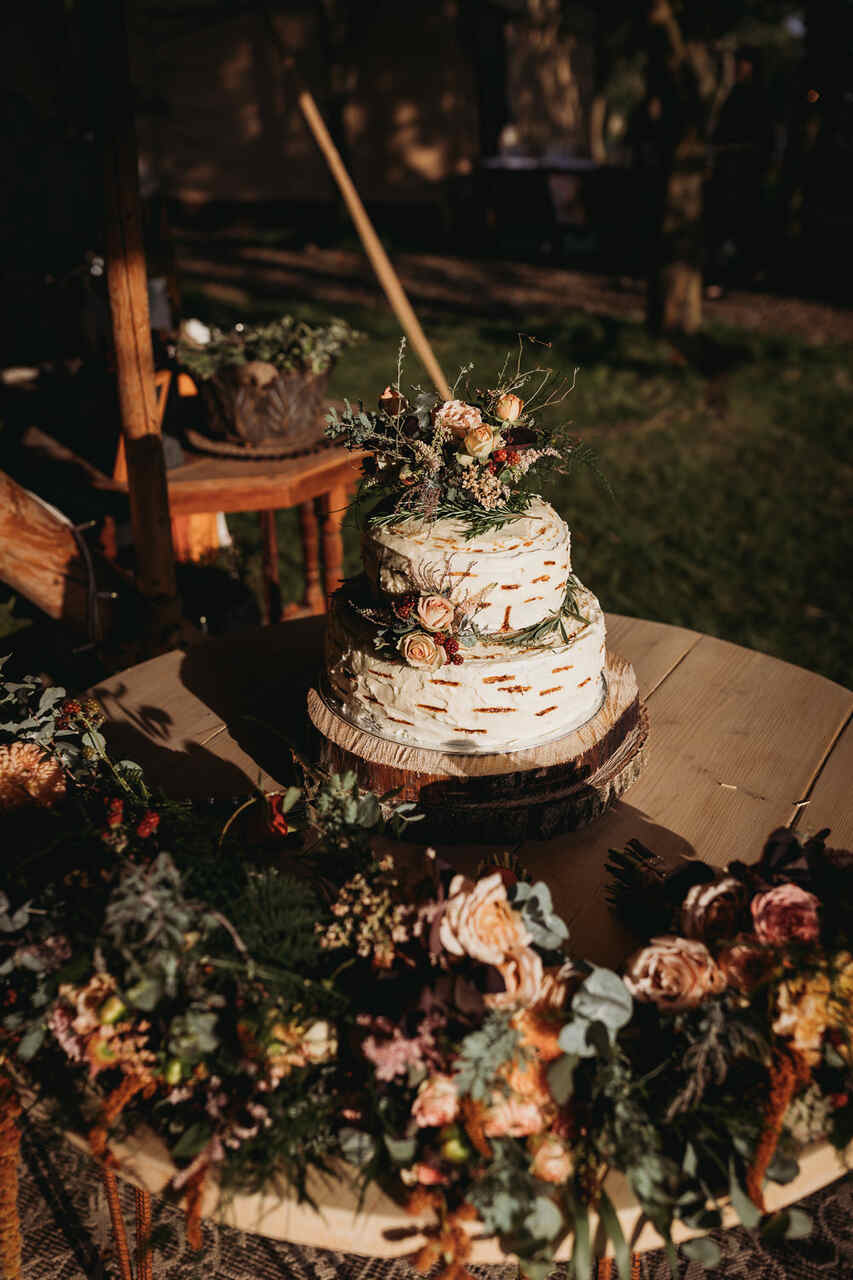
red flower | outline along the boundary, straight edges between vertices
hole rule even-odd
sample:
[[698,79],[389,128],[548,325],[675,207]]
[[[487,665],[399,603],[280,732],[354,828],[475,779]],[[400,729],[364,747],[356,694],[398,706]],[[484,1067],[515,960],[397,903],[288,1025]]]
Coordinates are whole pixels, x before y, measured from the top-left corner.
[[123,800],[120,798],[115,798],[107,802],[107,821],[108,827],[114,828],[121,825],[123,821]]
[[285,836],[289,834],[290,828],[283,811],[283,796],[277,793],[269,796],[269,813],[268,826],[270,831]]
[[507,459],[507,450],[503,448],[499,448],[493,452],[492,456],[496,463],[504,463]]
[[157,829],[159,825],[160,819],[159,815],[153,811],[148,810],[143,816],[137,827],[137,835],[142,838],[146,838],[153,834]]

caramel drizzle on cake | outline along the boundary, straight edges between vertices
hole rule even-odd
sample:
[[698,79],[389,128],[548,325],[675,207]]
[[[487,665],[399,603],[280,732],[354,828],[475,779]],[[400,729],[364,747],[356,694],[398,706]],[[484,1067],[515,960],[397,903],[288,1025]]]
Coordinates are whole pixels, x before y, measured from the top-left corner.
[[496,690],[497,692],[518,693],[524,693],[529,691],[532,686],[514,685],[508,686],[502,685]]
[[543,561],[543,566],[552,566],[556,565],[556,561],[552,560],[547,560]]
[[548,694],[553,692],[560,691],[564,686],[555,686],[540,691],[539,696],[544,696]]
[[556,704],[535,712],[536,716],[540,717],[551,712],[557,708]]
[[488,732],[487,729],[458,727],[458,726],[452,731],[457,732],[471,734],[484,734]]
[[434,712],[441,712],[447,709],[441,706],[437,706],[429,704],[415,704],[419,709],[423,709],[428,710]]
[[501,631],[506,632],[511,631],[510,622],[510,615],[512,606],[510,605],[506,607]]
[[474,712],[480,714],[499,714],[514,713],[515,709],[513,708],[501,707],[482,707],[480,708],[473,708]]
[[385,714],[388,714],[388,719],[396,723],[412,726],[414,723],[405,719],[399,718],[392,716],[388,713]]
[[552,669],[552,675],[560,672],[569,670],[573,669],[573,664],[567,664],[569,665],[562,666]]
[[430,682],[435,684],[456,687],[460,686],[461,682],[437,678],[432,678]]
[[501,586],[501,590],[515,590],[520,589],[521,584],[504,584]]
[[587,677],[587,678],[580,682],[579,683],[577,687],[580,688],[584,686],[586,684],[590,682],[591,678],[592,677]]
[[515,679],[515,676],[511,674],[502,674],[493,676],[483,677],[482,682],[487,684],[503,682]]
[[384,679],[394,680],[390,673],[383,672],[373,668],[368,667],[368,671],[372,674],[378,676]]
[[544,599],[544,597],[530,597],[523,601],[524,604],[529,603],[540,601]]
[[[545,582],[550,581],[550,575],[542,575],[531,580],[533,584],[540,582]],[[564,585],[563,583],[559,585]]]

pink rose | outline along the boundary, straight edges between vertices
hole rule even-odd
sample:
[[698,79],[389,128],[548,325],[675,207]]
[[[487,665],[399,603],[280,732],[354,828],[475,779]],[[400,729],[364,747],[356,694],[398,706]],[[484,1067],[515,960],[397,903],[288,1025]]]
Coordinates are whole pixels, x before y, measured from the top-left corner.
[[521,413],[523,408],[523,401],[516,395],[508,392],[501,395],[496,403],[494,413],[501,421],[513,422],[517,420]]
[[533,1142],[534,1154],[530,1169],[534,1176],[549,1183],[560,1184],[567,1182],[572,1173],[572,1163],[570,1154],[564,1142],[553,1134],[547,1134]]
[[443,666],[446,661],[446,654],[444,648],[436,644],[430,635],[421,631],[416,631],[405,634],[398,643],[398,649],[408,665],[417,669],[430,670],[436,670]]
[[459,1100],[454,1079],[446,1074],[437,1073],[423,1082],[412,1106],[412,1113],[419,1127],[440,1127],[452,1123],[458,1114]]
[[750,904],[756,936],[763,942],[777,946],[790,941],[813,942],[819,936],[818,899],[792,882],[785,882],[755,896]]
[[414,1171],[417,1182],[421,1185],[427,1186],[444,1184],[448,1181],[447,1176],[433,1166],[426,1163],[419,1163],[414,1166]]
[[704,943],[675,936],[663,936],[656,938],[630,958],[623,976],[625,984],[637,1000],[653,1003],[666,1010],[677,1011],[694,1007],[709,995],[721,992],[725,986],[725,979]]
[[446,631],[451,626],[455,612],[454,607],[448,599],[438,595],[420,596],[416,608],[418,619],[426,629],[432,632]]
[[687,894],[681,907],[681,927],[686,937],[706,942],[735,935],[746,905],[746,891],[741,882],[729,875],[717,881],[694,885]]
[[485,1114],[483,1132],[488,1137],[522,1137],[540,1133],[545,1126],[546,1120],[543,1112],[537,1101],[514,1094],[506,1095],[496,1091],[492,1097],[492,1101]]
[[506,956],[497,966],[505,985],[505,991],[486,995],[485,1002],[491,1008],[503,1009],[517,1005],[528,1006],[534,1005],[540,1000],[543,986],[543,968],[541,958],[532,948],[525,947]]
[[436,411],[434,417],[434,424],[436,428],[445,428],[454,436],[461,439],[470,431],[482,425],[481,413],[479,409],[460,400],[451,400],[443,403]]
[[449,888],[449,895],[439,927],[439,935],[442,946],[453,955],[467,955],[484,963],[499,966],[509,954],[527,947],[531,940],[520,915],[513,910],[507,898],[505,884],[499,871],[474,883],[460,875],[454,876]]
[[481,461],[488,457],[493,450],[495,437],[491,428],[484,423],[466,432],[462,442],[465,452],[470,456]]

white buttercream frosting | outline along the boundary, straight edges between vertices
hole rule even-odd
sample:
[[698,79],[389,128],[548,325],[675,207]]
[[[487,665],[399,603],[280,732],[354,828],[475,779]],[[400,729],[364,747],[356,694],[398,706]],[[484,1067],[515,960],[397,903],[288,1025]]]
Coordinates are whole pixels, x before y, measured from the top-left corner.
[[[399,742],[447,751],[478,751],[497,752],[519,750],[566,734],[594,715],[602,699],[602,671],[605,659],[605,626],[599,603],[592,593],[581,587],[574,599],[584,621],[564,617],[567,642],[556,631],[545,643],[530,648],[484,642],[462,650],[463,662],[428,671],[408,666],[401,657],[377,653],[373,640],[376,631],[352,612],[343,596],[334,597],[328,618],[326,662],[330,694],[343,717],[361,728]],[[560,606],[564,588],[550,611]],[[517,542],[502,531],[506,542]]]
[[390,595],[450,588],[450,597],[456,604],[467,597],[481,596],[482,606],[475,617],[477,628],[488,633],[526,629],[557,610],[562,605],[571,568],[569,528],[549,504],[536,496],[525,514],[496,530],[466,539],[467,526],[457,519],[442,519],[426,524],[412,520],[386,528],[370,528],[363,538],[364,571],[376,589]]

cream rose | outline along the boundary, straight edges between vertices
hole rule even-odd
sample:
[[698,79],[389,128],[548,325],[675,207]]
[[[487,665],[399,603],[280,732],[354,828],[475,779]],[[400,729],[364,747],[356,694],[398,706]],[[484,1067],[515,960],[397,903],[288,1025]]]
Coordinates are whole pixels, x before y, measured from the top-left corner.
[[453,1077],[438,1073],[423,1082],[412,1106],[412,1114],[419,1127],[439,1127],[452,1123],[458,1114],[459,1106],[459,1098]]
[[681,911],[681,927],[686,937],[703,941],[732,937],[736,934],[746,905],[746,891],[742,883],[729,875],[718,881],[694,885],[686,895]]
[[426,629],[433,632],[445,631],[449,628],[453,620],[455,610],[450,601],[439,595],[420,596],[416,608],[416,612],[419,620]]
[[523,401],[516,395],[508,392],[501,395],[496,403],[494,413],[501,421],[513,422],[517,420],[521,413],[523,408]]
[[487,1005],[492,1008],[501,1009],[512,1007],[516,1005],[531,1006],[540,1000],[543,984],[543,968],[541,958],[532,948],[526,947],[508,955],[497,966],[505,985],[505,990],[499,993],[487,994],[484,998]]
[[496,1092],[492,1097],[492,1101],[485,1114],[483,1132],[488,1137],[522,1137],[540,1133],[546,1125],[546,1119],[542,1109],[537,1102],[514,1094],[506,1095]]
[[709,995],[721,992],[725,986],[725,979],[707,948],[701,942],[674,936],[663,936],[656,938],[630,958],[623,976],[625,984],[633,996],[641,1001],[654,1003],[667,1010],[676,1011],[694,1007]]
[[467,455],[481,461],[487,458],[494,448],[495,436],[491,428],[484,423],[466,432],[462,443]]
[[422,631],[414,631],[406,634],[399,640],[397,648],[408,665],[414,668],[426,670],[436,670],[443,666],[446,661],[446,655],[444,649],[435,642],[431,635]]
[[534,1176],[544,1181],[555,1184],[565,1183],[572,1174],[572,1163],[569,1151],[561,1139],[551,1134],[547,1134],[532,1143],[534,1150],[530,1169]]
[[476,407],[459,400],[454,399],[445,402],[435,411],[434,424],[436,428],[446,428],[452,435],[461,439],[470,431],[482,425],[481,411]]
[[308,1063],[317,1064],[328,1061],[337,1054],[338,1046],[337,1036],[334,1027],[326,1021],[322,1020],[310,1024],[303,1034],[301,1045],[302,1051]]
[[509,954],[525,949],[531,941],[520,915],[513,910],[507,898],[505,885],[499,871],[476,882],[472,882],[461,875],[454,876],[449,888],[449,895],[441,921],[439,935],[442,946],[452,954],[459,956],[466,954],[484,963],[499,966]]
[[763,942],[778,945],[791,941],[814,942],[819,936],[818,898],[791,882],[785,882],[755,896],[750,904],[756,936]]

